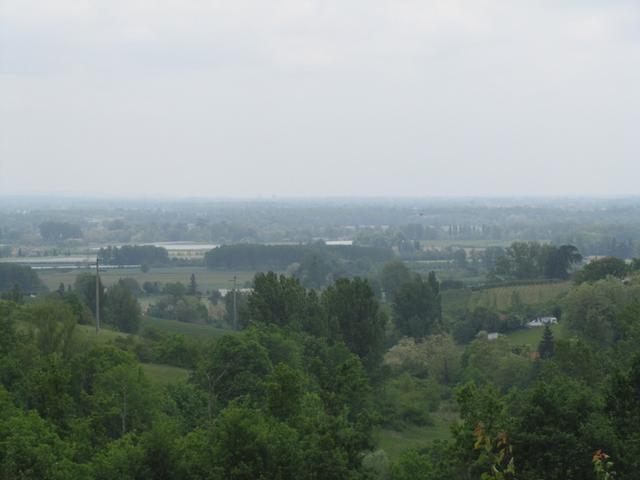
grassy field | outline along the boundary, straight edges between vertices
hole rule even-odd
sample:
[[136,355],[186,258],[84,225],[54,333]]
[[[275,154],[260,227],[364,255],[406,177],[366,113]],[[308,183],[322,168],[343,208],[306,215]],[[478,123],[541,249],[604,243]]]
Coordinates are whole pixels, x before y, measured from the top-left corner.
[[[101,280],[107,286],[114,284],[121,278],[130,277],[136,279],[140,285],[147,281],[165,283],[179,281],[188,285],[192,272],[196,277],[196,282],[201,290],[231,288],[234,274],[237,278],[238,285],[242,286],[253,279],[255,272],[243,271],[209,270],[204,267],[180,267],[151,268],[148,272],[144,273],[138,269],[114,269],[101,271]],[[61,282],[66,285],[73,284],[77,275],[90,270],[39,270],[38,275],[50,290],[57,289]]]
[[97,336],[96,333],[95,326],[91,325],[76,325],[74,332],[74,334],[79,341],[87,341],[105,343],[115,340],[117,338],[125,338],[129,336],[129,334],[112,330],[107,327],[105,328],[101,328],[100,332]]
[[149,379],[154,383],[161,385],[187,380],[189,376],[189,370],[177,367],[162,365],[151,363],[142,363],[141,365],[144,372]]
[[392,461],[397,459],[400,454],[408,449],[421,447],[430,443],[436,440],[445,440],[451,437],[450,429],[450,425],[457,419],[457,415],[447,410],[446,405],[433,415],[434,421],[434,425],[421,427],[413,426],[401,431],[386,429],[378,429],[374,434],[374,438],[377,448],[384,450]]
[[[536,350],[542,337],[544,330],[543,326],[534,328],[523,329],[505,334],[509,341],[513,345],[520,345],[525,344],[530,346],[532,350]],[[550,326],[555,340],[565,338],[570,335],[563,323]]]
[[201,337],[219,337],[231,331],[209,325],[189,323],[166,319],[162,319],[144,315],[140,327],[142,329],[148,327],[154,327],[171,333],[182,334],[186,336]]
[[523,304],[528,305],[538,304],[552,301],[571,287],[571,282],[564,282],[560,283],[549,283],[543,284],[500,287],[492,288],[484,290],[474,291],[468,301],[469,308],[473,308],[479,306],[501,310],[505,310],[511,307],[514,299],[518,297]]

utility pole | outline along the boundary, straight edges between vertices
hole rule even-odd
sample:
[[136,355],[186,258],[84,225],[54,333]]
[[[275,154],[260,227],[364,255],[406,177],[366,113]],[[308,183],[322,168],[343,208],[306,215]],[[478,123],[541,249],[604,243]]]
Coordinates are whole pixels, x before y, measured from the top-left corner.
[[234,329],[238,331],[237,312],[237,277],[238,276],[234,275],[233,280],[233,302],[234,324]]
[[99,260],[100,259],[96,258],[96,334],[99,334],[100,330],[100,288],[99,265]]

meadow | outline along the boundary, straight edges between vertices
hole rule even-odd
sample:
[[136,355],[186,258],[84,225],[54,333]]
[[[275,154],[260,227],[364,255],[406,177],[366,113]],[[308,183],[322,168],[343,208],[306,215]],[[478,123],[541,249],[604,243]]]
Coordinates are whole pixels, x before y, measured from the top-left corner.
[[219,337],[229,332],[229,330],[219,328],[206,324],[202,324],[182,322],[175,320],[158,318],[144,315],[141,322],[140,327],[141,330],[148,328],[155,328],[174,334],[181,334],[186,336],[199,337]]
[[[103,285],[109,286],[126,277],[133,278],[142,286],[144,282],[157,282],[162,283],[181,282],[188,285],[192,273],[195,274],[197,285],[203,291],[217,289],[233,288],[233,276],[237,276],[237,286],[242,287],[253,279],[255,272],[245,271],[210,270],[201,266],[177,266],[175,267],[164,267],[152,268],[146,273],[138,269],[125,268],[104,270],[100,274]],[[89,272],[91,270],[62,270],[52,269],[38,271],[38,275],[50,290],[57,289],[60,283],[67,285],[72,285],[79,274]]]

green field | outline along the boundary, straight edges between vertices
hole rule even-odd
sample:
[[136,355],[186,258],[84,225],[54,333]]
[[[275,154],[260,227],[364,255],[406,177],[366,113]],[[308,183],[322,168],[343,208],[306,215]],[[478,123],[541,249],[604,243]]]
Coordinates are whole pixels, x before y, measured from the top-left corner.
[[514,298],[518,297],[523,304],[528,305],[532,305],[539,304],[555,300],[559,296],[569,290],[571,286],[571,282],[563,282],[559,283],[546,283],[530,285],[511,286],[490,288],[473,292],[468,301],[469,308],[473,308],[479,306],[501,310],[506,310],[512,306]]
[[189,379],[189,370],[177,367],[170,366],[151,363],[142,363],[141,365],[144,372],[151,381],[159,385],[164,385]]
[[[101,271],[101,280],[107,286],[114,284],[121,278],[130,277],[136,279],[141,286],[145,281],[164,283],[179,281],[188,285],[192,272],[196,277],[196,282],[202,291],[214,289],[231,288],[233,283],[233,277],[237,276],[238,287],[244,286],[245,282],[251,282],[256,272],[244,271],[209,270],[204,267],[179,267],[152,268],[145,273],[138,269],[113,269]],[[57,289],[61,282],[66,285],[73,284],[78,274],[85,272],[90,272],[90,270],[39,270],[38,275],[50,290]]]
[[[544,327],[536,327],[534,328],[528,328],[514,331],[506,334],[506,336],[512,345],[520,345],[527,344],[532,350],[536,350],[544,332]],[[570,335],[565,325],[561,323],[555,325],[551,325],[551,329],[555,340],[565,338]]]
[[145,315],[143,318],[140,326],[141,330],[147,327],[157,328],[171,333],[182,334],[186,336],[201,337],[219,337],[232,331],[215,327],[210,325],[190,323],[167,319],[162,319]]
[[100,332],[97,336],[95,326],[91,325],[81,325],[79,324],[75,326],[74,334],[77,340],[83,341],[87,341],[105,343],[112,341],[118,338],[127,338],[129,334],[112,330],[109,327],[101,328]]

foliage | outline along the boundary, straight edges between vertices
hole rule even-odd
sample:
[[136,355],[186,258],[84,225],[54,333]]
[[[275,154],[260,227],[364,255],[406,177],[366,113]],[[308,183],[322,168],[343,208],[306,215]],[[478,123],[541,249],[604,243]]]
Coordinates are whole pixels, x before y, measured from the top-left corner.
[[396,290],[411,280],[411,272],[404,262],[398,260],[385,263],[379,275],[380,283],[383,290],[388,298],[392,298]]
[[620,316],[624,307],[640,301],[640,284],[636,283],[624,284],[618,280],[611,278],[592,283],[584,283],[571,290],[564,300],[563,317],[570,329],[577,333],[584,338],[602,345],[609,345],[632,333],[633,323]]
[[47,290],[35,271],[31,267],[9,263],[0,263],[0,292],[4,292],[9,291],[17,286],[22,292],[31,293],[41,293]]
[[386,365],[390,366],[399,372],[407,372],[414,376],[423,378],[428,376],[441,383],[450,384],[456,379],[460,371],[460,358],[452,338],[442,334],[437,334],[426,337],[418,341],[410,337],[404,337],[385,354],[384,361]]
[[555,349],[554,342],[553,334],[549,326],[550,325],[545,325],[543,336],[538,347],[538,351],[540,358],[544,359],[548,359],[553,357]]
[[435,332],[440,326],[442,315],[442,309],[438,283],[432,271],[427,280],[423,280],[421,276],[417,275],[410,281],[403,284],[395,290],[392,301],[396,328],[401,335],[420,338]]
[[57,242],[74,238],[82,238],[82,232],[79,226],[67,222],[51,221],[47,221],[40,224],[39,228],[40,234],[44,241],[51,242]]
[[298,280],[284,275],[278,275],[272,272],[265,274],[259,273],[255,276],[253,292],[249,295],[248,302],[249,315],[252,322],[263,324],[271,324],[296,329],[300,328],[305,309],[306,292]]
[[386,317],[382,311],[367,280],[357,278],[351,279],[339,279],[322,293],[322,300],[327,316],[331,337],[343,341],[349,348],[353,352],[359,356],[367,370],[371,372],[375,370],[382,361],[384,345],[384,336]]
[[99,248],[98,257],[103,264],[110,265],[135,265],[162,266],[169,263],[168,251],[162,247],[158,247],[151,245],[124,245],[120,247],[109,246],[105,248]]
[[608,276],[619,278],[624,278],[630,271],[629,267],[624,260],[614,257],[607,257],[594,260],[588,263],[575,275],[575,283],[593,282],[604,279]]
[[582,257],[576,247],[572,245],[562,245],[558,247],[551,245],[544,245],[537,242],[514,242],[506,250],[504,255],[496,259],[494,273],[500,276],[519,279],[548,278],[565,279],[569,277],[569,271],[572,266],[580,261]]
[[141,311],[139,303],[134,295],[124,282],[120,281],[119,283],[109,289],[106,296],[105,313],[105,318],[108,323],[114,326],[119,330],[124,332],[131,333],[137,332],[139,328],[141,317]]

